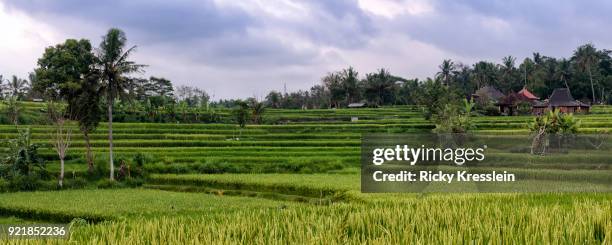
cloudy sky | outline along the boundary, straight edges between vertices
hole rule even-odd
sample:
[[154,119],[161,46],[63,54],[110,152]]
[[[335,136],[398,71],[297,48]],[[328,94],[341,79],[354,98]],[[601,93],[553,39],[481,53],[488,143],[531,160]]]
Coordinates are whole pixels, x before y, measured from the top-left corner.
[[435,74],[438,65],[445,57],[468,64],[478,60],[500,61],[503,56],[512,55],[521,60],[535,51],[554,57],[568,57],[578,45],[591,42],[599,48],[612,49],[612,1],[520,0],[516,1],[494,0],[470,1],[402,0],[195,0],[121,0],[98,1],[66,0],[0,0],[0,74],[6,76],[14,74],[24,77],[34,68],[45,47],[62,42],[68,38],[88,38],[96,47],[109,27],[118,27],[126,31],[130,45],[137,45],[138,49],[133,58],[137,62],[149,65],[144,76],[154,75],[169,78],[177,85],[186,84],[203,88],[217,99],[222,98],[255,96],[261,98],[271,89],[282,91],[285,83],[288,90],[306,89],[317,83],[326,72],[354,66],[362,75],[382,67],[390,69],[392,73],[408,78],[424,78]]

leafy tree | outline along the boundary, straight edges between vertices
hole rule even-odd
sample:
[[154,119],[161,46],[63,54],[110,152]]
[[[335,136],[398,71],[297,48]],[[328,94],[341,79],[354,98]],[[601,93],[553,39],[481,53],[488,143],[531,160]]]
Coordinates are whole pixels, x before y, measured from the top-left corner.
[[429,79],[423,83],[421,87],[419,99],[419,104],[423,106],[424,110],[424,115],[427,120],[431,119],[434,115],[438,114],[443,110],[445,105],[451,101],[451,95],[448,88],[439,81],[435,81],[431,79]]
[[396,88],[395,84],[395,80],[386,69],[379,69],[377,73],[372,73],[366,74],[366,79],[362,82],[364,87],[364,94],[369,103],[379,106],[380,105],[390,104],[396,101],[394,96]]
[[169,80],[164,78],[153,77],[152,75],[149,80],[151,84],[152,88],[153,91],[158,95],[164,97],[172,97],[175,95],[173,94],[174,90],[172,84],[173,83]]
[[282,95],[280,92],[273,90],[274,91],[270,91],[266,97],[266,102],[268,105],[269,106],[273,108],[279,108],[281,105]]
[[96,130],[100,122],[103,111],[100,105],[101,98],[98,94],[100,90],[99,74],[95,73],[93,74],[89,74],[83,81],[77,97],[73,101],[75,102],[69,106],[78,121],[79,129],[84,137],[86,149],[86,156],[88,167],[88,173],[94,173],[94,157],[91,146],[89,135]]
[[358,72],[352,67],[347,68],[349,69],[344,69],[341,74],[341,79],[342,87],[344,88],[345,92],[346,104],[350,104],[350,103],[358,101],[359,97],[358,76]]
[[323,86],[319,85],[315,85],[310,89],[309,96],[309,100],[312,108],[323,108],[330,104],[330,96],[331,98],[329,91],[324,88]]
[[79,128],[83,135],[85,140],[88,171],[93,172],[94,163],[93,156],[89,139],[89,134],[95,130],[100,120],[101,109],[99,105],[100,101],[99,91],[100,89],[100,72],[95,67],[97,59],[92,51],[92,47],[89,41],[84,39],[78,40],[68,38],[65,42],[46,49],[43,55],[38,61],[38,65],[32,77],[34,90],[43,95],[50,101],[67,101],[67,106],[66,111],[70,113],[70,119],[77,120],[79,124]]
[[113,148],[112,133],[113,105],[116,98],[125,94],[126,90],[129,86],[131,81],[125,76],[136,72],[140,72],[144,66],[129,60],[130,56],[137,46],[125,49],[127,39],[125,33],[119,29],[113,28],[108,31],[100,45],[97,56],[102,76],[103,86],[103,92],[106,94],[108,110],[109,140],[109,153],[110,179],[114,180]]
[[37,83],[34,86],[34,90],[38,91],[50,100],[59,100],[63,99],[69,101],[77,95],[84,77],[92,72],[96,58],[92,52],[92,47],[89,41],[84,39],[79,40],[71,39],[67,39],[64,43],[51,47],[46,48],[44,54],[38,61],[38,67],[35,71]]
[[202,107],[207,105],[209,101],[210,97],[205,91],[195,87],[187,86],[177,86],[176,92],[176,96],[179,101],[183,101],[190,107]]
[[322,82],[329,92],[330,96],[330,107],[338,108],[341,102],[346,98],[346,93],[342,81],[343,80],[341,72],[333,72],[328,74],[322,78]]
[[414,80],[409,80],[405,82],[403,82],[399,90],[399,100],[401,104],[410,105],[418,104],[418,98],[420,91],[419,83],[418,79],[412,79]]

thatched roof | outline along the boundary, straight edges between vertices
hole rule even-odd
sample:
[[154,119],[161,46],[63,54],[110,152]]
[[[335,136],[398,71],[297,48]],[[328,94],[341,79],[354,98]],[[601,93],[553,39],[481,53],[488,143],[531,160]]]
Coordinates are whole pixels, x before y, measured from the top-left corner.
[[558,88],[553,91],[553,92],[549,99],[549,105],[555,107],[574,107],[581,106],[581,103],[575,100],[572,96],[568,88]]
[[491,86],[489,86],[487,85],[477,90],[474,94],[475,95],[478,97],[482,97],[484,96],[495,101],[499,101],[500,99],[504,97],[504,95],[497,89]]
[[543,102],[538,102],[534,104],[534,107],[589,107],[591,106],[589,105],[574,99],[571,94],[569,88],[556,88],[552,93],[549,99]]

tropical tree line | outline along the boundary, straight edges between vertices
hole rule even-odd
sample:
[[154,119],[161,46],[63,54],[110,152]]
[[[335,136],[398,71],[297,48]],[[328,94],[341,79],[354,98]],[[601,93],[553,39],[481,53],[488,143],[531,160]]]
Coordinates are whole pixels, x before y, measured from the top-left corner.
[[479,61],[471,65],[447,59],[438,66],[439,70],[433,77],[424,80],[403,78],[391,74],[389,70],[383,69],[361,76],[353,67],[325,74],[320,83],[307,90],[300,90],[288,93],[270,91],[266,97],[266,105],[273,108],[332,108],[345,107],[351,103],[364,102],[371,106],[417,104],[423,105],[432,101],[422,96],[431,96],[426,92],[437,83],[448,88],[447,92],[459,98],[466,98],[479,88],[487,85],[495,87],[505,94],[518,91],[524,87],[542,98],[547,98],[555,88],[566,87],[570,89],[574,97],[583,101],[595,104],[612,104],[612,65],[611,50],[597,49],[590,43],[577,47],[570,58],[556,58],[543,55],[537,52],[518,63],[516,57],[510,56],[503,57],[500,63],[485,61]]

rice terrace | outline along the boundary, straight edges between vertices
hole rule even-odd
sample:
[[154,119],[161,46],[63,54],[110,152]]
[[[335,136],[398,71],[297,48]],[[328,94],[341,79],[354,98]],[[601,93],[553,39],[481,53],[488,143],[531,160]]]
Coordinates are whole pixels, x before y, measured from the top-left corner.
[[[326,60],[303,50],[288,58],[277,56],[282,42],[270,41],[279,35],[289,40],[310,27],[274,34],[256,29],[278,20],[267,17],[256,27],[245,27],[241,34],[212,42],[203,41],[226,32],[194,37],[197,41],[158,46],[151,44],[194,35],[192,31],[167,22],[167,14],[190,18],[191,11],[168,3],[151,3],[148,17],[132,23],[118,10],[119,28],[105,26],[102,38],[93,39],[88,25],[82,37],[61,35],[36,52],[35,64],[28,63],[28,76],[0,74],[0,244],[612,244],[612,55],[608,41],[580,43],[556,58],[535,52],[519,60],[511,55],[491,61],[474,55],[464,64],[457,58],[444,58],[424,80],[396,69],[371,68],[358,56],[344,56],[347,49],[360,47],[358,38],[347,47],[332,42],[339,30],[324,30],[325,36],[293,44],[308,51],[316,43],[324,41]],[[32,13],[26,24],[47,16],[51,27],[62,21],[39,13],[64,10],[43,4],[35,6],[0,1],[0,18],[26,18],[12,13]],[[236,21],[222,18],[262,7],[213,1],[210,5],[228,12],[203,14],[209,19],[220,18],[210,26],[248,22],[256,15]],[[171,62],[198,53],[203,56],[188,59],[211,63],[159,68],[167,57],[145,52],[155,48],[171,50]],[[295,68],[310,63],[288,61],[303,57],[323,63],[343,56],[342,66],[326,65],[324,70]],[[391,24],[396,12],[385,13],[357,0],[368,14],[358,15]],[[148,21],[172,30],[162,38],[146,36]],[[309,88],[291,85],[291,78],[302,78],[315,71],[319,72]],[[173,48],[200,42],[207,45],[185,52]],[[317,29],[358,18],[354,16],[316,25]],[[409,9],[410,15],[427,15],[428,8]],[[156,15],[158,4],[177,11]],[[207,72],[207,82],[185,81]],[[311,2],[284,7],[322,8]],[[0,57],[0,72],[14,67]],[[250,45],[270,42],[269,46],[249,51]],[[301,21],[314,12],[292,13]],[[87,12],[78,18],[97,19],[97,13]],[[380,68],[392,63],[376,58]],[[269,69],[269,59],[283,71]],[[281,10],[273,18],[289,18]],[[237,82],[254,75],[250,83]],[[425,45],[418,47],[438,56]],[[264,71],[275,76],[255,76]],[[275,82],[273,86],[262,81],[269,78]],[[43,31],[37,40],[46,40]]]

